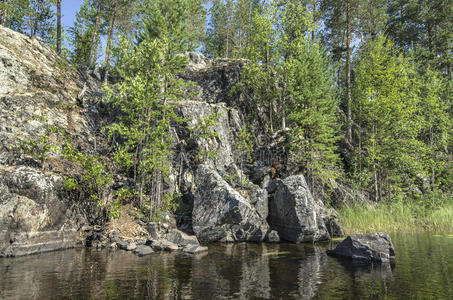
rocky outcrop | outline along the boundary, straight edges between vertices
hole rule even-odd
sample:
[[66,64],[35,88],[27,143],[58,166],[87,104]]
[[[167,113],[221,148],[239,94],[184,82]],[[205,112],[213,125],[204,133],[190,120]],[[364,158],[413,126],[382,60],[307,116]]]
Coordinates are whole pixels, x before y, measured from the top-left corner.
[[[0,252],[0,256],[15,256],[73,247],[80,242],[79,230],[88,220],[83,197],[77,204],[72,201],[63,187],[63,177],[61,171],[68,167],[59,159],[57,152],[49,151],[44,155],[40,151],[39,142],[46,148],[45,141],[41,139],[51,127],[55,133],[49,140],[56,145],[63,142],[60,133],[69,135],[77,148],[89,152],[95,143],[95,136],[88,116],[90,108],[82,106],[80,95],[85,85],[85,95],[90,95],[95,89],[95,83],[77,72],[64,60],[59,58],[52,49],[38,38],[31,38],[0,26]],[[35,155],[24,154],[22,150],[25,143],[35,151]]]
[[[250,199],[243,196],[237,191],[232,188],[217,172],[217,171],[208,165],[201,165],[198,169],[196,177],[197,181],[194,202],[194,206],[192,214],[194,231],[198,239],[202,242],[211,242],[218,241],[229,242],[252,241],[262,241],[267,233],[268,229],[265,216],[261,216],[250,201]],[[261,198],[254,203],[259,203],[266,200]]]
[[54,174],[46,174],[25,166],[13,167],[0,166],[0,256],[17,256],[74,247],[78,239],[78,228],[86,221],[82,215],[78,215],[71,209],[71,205],[65,198],[65,192],[62,186],[63,179],[59,176]]
[[273,184],[275,187],[275,191],[269,201],[269,225],[279,233],[280,238],[293,242],[309,242],[329,239],[329,235],[322,216],[323,210],[322,204],[315,200],[312,196],[304,177],[300,175],[288,177],[282,180],[278,178]]
[[[133,220],[138,226],[127,226],[140,236],[121,237],[121,231],[111,235],[103,223],[107,215],[85,193],[69,194],[64,187],[65,175],[80,172],[73,163],[62,158],[62,153],[53,149],[70,140],[74,149],[86,154],[105,155],[109,147],[100,135],[98,125],[110,122],[120,112],[112,111],[101,115],[107,104],[100,99],[102,95],[95,79],[77,70],[38,38],[31,38],[0,26],[0,256],[15,256],[72,247],[79,245],[119,248],[142,253],[150,251],[143,247],[147,239],[155,241],[154,248],[177,249],[193,253],[207,250],[197,242],[227,241],[262,241],[277,242],[281,239],[297,242],[323,240],[329,233],[334,236],[339,230],[332,214],[322,213],[322,204],[314,200],[304,182],[292,185],[292,178],[270,182],[272,178],[288,175],[272,162],[273,153],[284,149],[283,131],[270,139],[276,141],[253,152],[255,167],[238,164],[241,159],[235,148],[238,134],[244,124],[251,122],[257,140],[266,135],[262,123],[265,118],[256,103],[234,91],[246,61],[226,59],[209,59],[199,54],[191,53],[187,71],[182,77],[195,83],[186,92],[187,98],[175,105],[175,111],[186,120],[183,124],[172,124],[171,134],[174,141],[173,172],[164,189],[170,193],[181,193],[186,210],[179,224],[184,233],[170,226],[164,232],[151,228],[149,221]],[[111,198],[109,190],[133,186],[133,179],[114,173],[114,181],[101,200],[108,204]],[[142,235],[146,226],[150,229],[146,238]],[[276,187],[269,194],[267,188],[270,184]],[[206,130],[206,122],[213,117],[211,124]],[[327,230],[323,223],[331,224]],[[292,212],[289,219],[285,213]],[[196,237],[185,234],[195,233]]]
[[395,251],[389,235],[386,233],[376,233],[372,234],[358,234],[349,236],[339,244],[332,250],[328,250],[326,254],[345,258],[349,258],[357,262],[370,263],[374,262],[385,263],[394,262],[395,258]]

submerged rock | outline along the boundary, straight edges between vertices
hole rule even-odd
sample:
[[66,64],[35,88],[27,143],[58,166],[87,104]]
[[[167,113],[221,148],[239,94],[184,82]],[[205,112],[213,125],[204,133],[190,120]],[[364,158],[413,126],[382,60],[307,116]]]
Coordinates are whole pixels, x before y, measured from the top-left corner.
[[146,244],[150,246],[151,246],[153,250],[162,251],[162,250],[167,251],[175,251],[179,249],[178,245],[164,239],[159,239],[161,240],[153,240]]
[[138,245],[132,252],[138,256],[145,256],[153,253],[154,252],[151,247],[144,245]]
[[327,250],[327,254],[334,256],[349,258],[353,259],[355,261],[368,263],[375,262],[384,263],[393,262],[395,259],[395,251],[389,235],[386,233],[381,233],[367,234],[358,234],[349,236],[332,250]]
[[[202,242],[212,242],[219,241],[228,242],[251,241],[262,241],[268,230],[268,226],[265,217],[261,216],[249,201],[242,196],[239,192],[235,190],[211,167],[207,165],[201,165],[198,169],[196,177],[196,189],[194,197],[194,206],[192,214],[194,231],[198,239]],[[261,214],[265,211],[261,209]]]
[[303,175],[294,175],[286,178],[282,180],[278,179],[273,181],[274,188],[269,189],[270,191],[275,190],[272,199],[269,200],[269,216],[268,220],[271,228],[276,230],[282,239],[293,242],[311,242],[329,239],[329,234],[322,218],[323,208],[322,204],[314,200]]
[[208,247],[202,246],[190,245],[181,250],[183,251],[190,254],[196,254],[208,251]]
[[177,245],[183,248],[189,246],[198,246],[200,245],[198,241],[196,236],[192,235],[185,234],[185,233],[179,230],[175,229],[171,229],[165,236],[165,239]]

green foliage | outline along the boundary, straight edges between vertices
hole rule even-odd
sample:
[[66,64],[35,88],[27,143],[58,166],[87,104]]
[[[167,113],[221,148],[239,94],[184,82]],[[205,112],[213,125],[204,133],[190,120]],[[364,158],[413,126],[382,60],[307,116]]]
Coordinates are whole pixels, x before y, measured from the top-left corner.
[[73,163],[75,167],[79,167],[83,173],[77,177],[80,178],[74,179],[78,182],[79,188],[84,194],[88,194],[93,201],[98,201],[99,205],[103,206],[104,196],[112,182],[112,175],[107,171],[106,167],[101,158],[93,155],[81,152],[74,148],[70,141],[67,139],[60,151],[64,158],[65,159]]
[[203,38],[204,34],[205,10],[201,0],[158,0],[145,2],[145,11],[149,17],[145,17],[143,29],[139,33],[137,39],[139,43],[144,40],[163,39],[167,39],[167,46],[173,55],[182,53],[173,52],[183,48],[188,51],[192,51],[196,49]]
[[198,149],[197,157],[202,161],[205,161],[209,159],[215,159],[218,154],[215,150],[210,150],[209,146],[211,139],[219,138],[218,133],[212,128],[219,125],[218,120],[225,111],[219,112],[215,111],[203,119],[202,118],[196,123],[194,127],[187,127],[190,131],[192,139],[204,145],[203,149]]
[[123,207],[119,201],[113,201],[111,202],[110,202],[108,210],[109,210],[109,212],[110,218],[115,219],[119,219],[121,215],[120,214],[121,211]]
[[[356,155],[356,174],[365,179],[362,185],[374,190],[376,201],[383,197],[396,199],[404,195],[410,195],[410,187],[416,185],[418,178],[429,178],[435,167],[436,154],[444,144],[449,121],[445,105],[440,101],[439,94],[441,83],[432,72],[428,71],[429,76],[423,84],[419,79],[413,62],[394,50],[394,44],[383,36],[378,36],[375,41],[370,41],[361,49],[361,59],[357,67],[357,76],[355,86],[355,104],[353,108],[359,130],[357,134],[360,142]],[[431,184],[435,185],[435,177]]]
[[[251,132],[246,126],[242,126],[236,136],[234,146],[234,152],[236,156],[236,161],[239,162],[240,167],[241,171],[243,166],[252,162],[252,158],[251,154],[253,153],[254,145]],[[240,173],[240,185],[248,185],[249,183],[245,177],[244,179]]]
[[57,127],[48,125],[45,115],[38,120],[46,123],[46,129],[44,135],[40,136],[37,140],[28,139],[19,141],[18,150],[23,153],[30,155],[39,162],[42,168],[44,168],[44,164],[48,157],[49,152],[54,151],[58,151],[58,147],[57,147],[51,142],[51,138],[54,134],[62,132]]
[[319,44],[310,42],[307,38],[292,46],[295,56],[287,62],[285,67],[288,71],[289,84],[288,89],[290,103],[288,107],[288,125],[290,129],[289,139],[293,162],[311,179],[320,180],[323,184],[328,184],[330,180],[338,178],[339,172],[338,164],[339,158],[336,152],[336,143],[339,139],[339,123],[337,115],[338,100],[335,96],[333,70],[328,67],[328,57],[323,51]]
[[[79,66],[87,64],[89,59],[91,48],[94,45],[91,45],[92,40],[95,29],[95,21],[97,12],[95,7],[90,0],[84,0],[79,10],[76,14],[76,19],[73,26],[69,28],[69,42],[73,49],[71,54],[70,59],[72,63]],[[99,37],[98,40],[94,42],[99,44]]]
[[254,16],[259,14],[263,11],[264,1],[256,0],[215,0],[210,7],[210,15],[209,22],[206,34],[205,52],[208,56],[215,57],[243,57],[245,49],[250,42],[254,28],[253,20]]
[[[112,182],[112,176],[108,171],[103,158],[77,150],[66,135],[64,131],[54,126],[46,125],[46,130],[44,134],[36,140],[21,140],[18,149],[22,154],[30,155],[35,159],[37,159],[43,169],[50,154],[57,155],[61,155],[63,160],[71,162],[72,166],[72,170],[67,170],[62,174],[64,179],[63,186],[67,191],[78,193],[82,199],[86,196],[99,206],[105,206],[105,194],[107,193]],[[64,141],[62,145],[55,141],[59,139]]]
[[250,163],[252,159],[251,155],[253,151],[254,147],[251,131],[246,127],[248,126],[242,126],[239,131],[235,139],[235,141],[234,148],[237,155],[241,165],[245,163]]
[[135,196],[135,192],[133,189],[125,188],[121,188],[115,192],[115,194],[120,201],[121,203],[130,202],[132,202],[129,200],[132,200],[136,195]]
[[155,217],[162,211],[170,208],[168,195],[164,191],[164,186],[169,177],[172,166],[170,159],[173,153],[173,140],[170,131],[170,125],[184,121],[174,112],[174,107],[183,96],[182,88],[187,85],[178,75],[184,72],[188,57],[179,54],[190,49],[193,45],[185,34],[187,29],[184,22],[186,1],[156,1],[150,4],[148,10],[150,17],[146,19],[144,28],[138,35],[135,46],[126,38],[122,38],[119,45],[120,53],[116,72],[123,80],[113,89],[107,87],[107,98],[121,113],[117,121],[105,129],[115,148],[114,159],[124,171],[132,175],[136,183],[135,190],[139,207],[150,206],[150,217]]
[[55,30],[54,18],[56,13],[52,10],[53,0],[9,0],[0,5],[3,10],[2,6],[6,6],[7,12],[7,17],[5,23],[6,26],[22,33],[26,33],[32,36],[39,36],[49,43],[52,40]]
[[71,177],[65,176],[64,177],[65,181],[64,182],[64,188],[68,191],[74,191],[78,189],[79,187],[79,185],[77,179]]

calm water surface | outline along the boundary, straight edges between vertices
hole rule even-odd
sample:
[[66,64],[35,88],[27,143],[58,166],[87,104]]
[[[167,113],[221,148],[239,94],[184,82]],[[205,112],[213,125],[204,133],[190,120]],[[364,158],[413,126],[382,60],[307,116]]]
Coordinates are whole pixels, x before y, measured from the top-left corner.
[[420,234],[416,235],[393,235],[392,239],[396,249],[397,260],[395,267],[385,266],[360,267],[329,257],[324,252],[330,245],[259,244],[211,245],[208,253],[195,256],[167,253],[158,253],[145,257],[139,257],[124,251],[77,249],[17,258],[0,259],[0,299],[279,299],[453,299],[453,235]]

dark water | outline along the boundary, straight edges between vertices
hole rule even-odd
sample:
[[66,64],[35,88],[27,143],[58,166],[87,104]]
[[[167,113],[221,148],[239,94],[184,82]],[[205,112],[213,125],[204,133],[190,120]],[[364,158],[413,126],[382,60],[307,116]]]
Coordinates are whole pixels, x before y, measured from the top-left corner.
[[77,249],[17,258],[0,259],[0,299],[182,299],[453,299],[453,237],[445,234],[441,237],[430,234],[391,236],[395,245],[397,258],[395,267],[385,266],[360,267],[326,256],[325,250],[328,245],[258,244],[210,245],[210,252],[196,256],[182,254],[160,253],[141,258],[124,251],[111,252],[104,250]]

